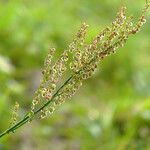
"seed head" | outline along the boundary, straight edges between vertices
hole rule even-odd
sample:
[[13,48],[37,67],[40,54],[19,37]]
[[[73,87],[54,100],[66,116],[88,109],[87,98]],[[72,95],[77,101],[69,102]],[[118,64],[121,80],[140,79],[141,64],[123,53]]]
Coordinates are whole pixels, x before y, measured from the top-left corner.
[[12,111],[12,114],[10,126],[14,126],[12,125],[16,124],[17,120],[19,116],[18,114],[19,108],[19,103],[17,102],[16,101]]
[[[75,37],[69,46],[68,50],[65,50],[54,64],[55,65],[51,66],[51,60],[53,56],[55,49],[51,48],[46,58],[44,63],[44,67],[42,72],[43,76],[39,89],[35,93],[35,97],[32,103],[31,111],[35,112],[35,107],[41,100],[46,100],[46,102],[44,101],[44,105],[51,101],[51,105],[43,108],[41,112],[40,118],[45,118],[48,114],[52,114],[56,107],[60,105],[73,96],[77,91],[85,80],[91,77],[96,69],[99,62],[109,55],[116,53],[118,49],[124,46],[130,36],[140,31],[144,23],[146,23],[145,12],[148,10],[149,4],[147,0],[145,6],[140,17],[136,23],[133,22],[133,16],[126,16],[126,7],[121,7],[116,17],[113,22],[98,34],[90,43],[86,43],[85,40],[87,32],[88,25],[83,22]],[[54,92],[56,91],[59,81],[68,68],[71,76],[64,84],[55,94]],[[72,60],[69,64],[70,69],[67,66],[68,60]]]

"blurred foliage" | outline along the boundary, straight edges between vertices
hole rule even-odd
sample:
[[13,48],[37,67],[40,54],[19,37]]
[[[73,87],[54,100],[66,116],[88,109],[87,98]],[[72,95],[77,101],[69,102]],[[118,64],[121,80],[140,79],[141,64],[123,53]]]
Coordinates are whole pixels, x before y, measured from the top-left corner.
[[[150,41],[150,24],[148,16],[150,12],[147,12],[147,23],[139,34],[129,40],[125,47],[121,49],[116,55],[108,57],[100,64],[99,68],[93,77],[87,81],[73,99],[62,106],[49,118],[41,121],[37,120],[24,126],[15,133],[5,137],[0,142],[0,150],[83,150],[149,150],[150,136],[150,61],[149,57]],[[128,11],[137,18],[144,4],[144,0],[128,0],[124,1],[118,0],[73,0],[31,0],[0,0],[0,133],[8,127],[11,113],[11,108],[16,100],[20,103],[21,107],[20,115],[22,116],[25,112],[29,110],[33,94],[38,85],[41,76],[40,71],[42,67],[44,58],[48,50],[48,45],[54,45],[57,49],[56,59],[62,51],[67,48],[68,43],[73,39],[73,36],[76,32],[82,21],[86,22],[90,25],[89,34],[86,41],[90,41],[102,28],[111,23],[119,7],[123,4],[127,5]]]

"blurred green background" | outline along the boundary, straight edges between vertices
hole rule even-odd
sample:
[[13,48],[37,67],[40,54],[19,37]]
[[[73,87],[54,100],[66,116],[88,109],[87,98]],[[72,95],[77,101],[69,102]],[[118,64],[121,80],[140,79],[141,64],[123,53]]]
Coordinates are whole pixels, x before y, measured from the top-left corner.
[[[118,53],[107,58],[100,64],[99,68],[91,79],[88,79],[82,87],[73,98],[57,109],[53,115],[47,119],[41,120],[34,120],[31,124],[27,124],[18,130],[15,134],[11,134],[0,139],[0,150],[92,150],[150,150],[150,57],[150,12],[146,14],[147,22],[142,31],[135,36],[130,38],[124,48],[121,48]],[[8,127],[11,114],[11,108],[16,100],[20,103],[21,107],[20,115],[24,115],[30,108],[33,94],[37,87],[41,76],[40,72],[43,65],[44,59],[48,51],[48,45],[54,45],[57,49],[57,57],[65,49],[72,40],[74,35],[83,21],[87,22],[90,26],[87,39],[90,41],[94,36],[114,19],[119,7],[124,4],[128,7],[128,12],[134,15],[136,20],[140,12],[144,5],[144,0],[84,0],[6,0],[0,0],[0,133]]]

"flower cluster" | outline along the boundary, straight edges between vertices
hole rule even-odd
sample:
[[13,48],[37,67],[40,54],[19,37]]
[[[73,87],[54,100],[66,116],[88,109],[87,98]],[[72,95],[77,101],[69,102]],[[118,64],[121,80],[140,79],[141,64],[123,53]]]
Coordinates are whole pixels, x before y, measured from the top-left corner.
[[77,34],[75,39],[73,41],[69,46],[69,51],[74,54],[73,59],[73,60],[70,64],[70,69],[74,71],[75,72],[79,71],[79,69],[83,66],[82,63],[82,57],[84,49],[84,46],[85,36],[87,32],[88,25],[86,23],[82,23],[82,24]]
[[[44,62],[44,66],[42,72],[43,76],[38,89],[36,91],[32,102],[31,109],[18,123],[17,121],[19,108],[19,104],[16,102],[12,112],[11,127],[2,133],[0,136],[1,137],[5,135],[10,132],[12,132],[24,124],[31,120],[38,114],[39,118],[43,119],[47,116],[53,113],[56,107],[65,102],[65,100],[71,98],[76,92],[80,87],[85,80],[91,77],[97,67],[98,63],[106,57],[116,52],[120,48],[124,46],[130,36],[138,33],[141,29],[146,20],[144,16],[147,11],[149,7],[149,2],[146,0],[145,6],[140,17],[137,22],[133,22],[133,16],[126,17],[126,7],[121,7],[115,19],[111,24],[111,25],[107,27],[98,34],[90,43],[86,43],[85,40],[87,32],[88,26],[86,23],[83,23],[77,33],[73,41],[69,45],[68,49],[63,52],[57,61],[56,61],[53,66],[51,62],[56,48],[50,48],[47,56]],[[59,87],[58,83],[66,71],[70,73],[69,78]],[[69,58],[70,60],[69,67],[67,66]]]
[[12,111],[12,115],[11,119],[10,126],[14,126],[12,125],[16,124],[17,120],[19,115],[18,116],[19,107],[19,103],[17,102],[16,101]]
[[[48,114],[52,114],[56,107],[65,102],[65,100],[73,96],[82,84],[84,80],[92,76],[93,73],[97,67],[97,65],[102,59],[111,54],[115,53],[117,49],[124,46],[130,35],[132,35],[138,32],[146,21],[144,17],[144,13],[148,10],[149,5],[147,1],[141,15],[141,16],[135,25],[134,25],[132,16],[126,17],[126,7],[121,7],[115,19],[111,24],[111,25],[107,27],[96,36],[91,43],[85,45],[85,39],[87,31],[88,25],[85,23],[82,24],[75,37],[73,41],[69,46],[69,49],[64,51],[63,53],[53,66],[51,66],[51,60],[55,50],[54,48],[50,49],[49,53],[44,62],[44,67],[42,72],[43,76],[39,89],[35,93],[35,97],[32,103],[31,112],[35,113],[35,106],[42,100],[46,101],[44,105],[40,111],[40,118],[45,118]],[[70,69],[71,73],[70,78],[54,93],[56,89],[57,83],[63,74],[67,69]],[[70,63],[70,68],[67,67],[67,63],[71,53],[73,57]],[[51,103],[51,105],[48,104]]]

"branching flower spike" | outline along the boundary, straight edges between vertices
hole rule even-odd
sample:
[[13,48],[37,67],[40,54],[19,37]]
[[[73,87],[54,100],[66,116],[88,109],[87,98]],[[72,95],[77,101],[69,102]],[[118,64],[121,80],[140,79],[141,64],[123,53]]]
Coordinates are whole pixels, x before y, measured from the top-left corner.
[[[55,48],[50,48],[47,56],[44,62],[44,66],[42,72],[43,76],[39,87],[35,93],[34,98],[31,105],[31,110],[17,123],[19,103],[16,103],[12,115],[12,122],[10,127],[0,135],[2,137],[7,134],[14,131],[26,123],[31,121],[36,118],[42,119],[52,114],[56,108],[56,107],[60,105],[73,96],[80,87],[85,80],[91,77],[97,67],[98,63],[106,57],[116,52],[120,48],[124,46],[130,36],[135,34],[139,32],[141,28],[146,21],[144,16],[147,11],[150,3],[146,0],[145,6],[139,19],[137,22],[133,22],[133,16],[126,17],[126,7],[122,7],[117,14],[116,19],[112,22],[110,26],[107,27],[98,34],[89,44],[85,43],[85,38],[87,33],[88,25],[85,23],[82,24],[75,37],[69,45],[68,49],[64,51],[56,62],[52,65],[51,61],[55,52]],[[59,87],[59,79],[61,79],[65,72],[70,73],[69,78]]]
[[10,127],[14,125],[15,124],[16,124],[19,114],[18,115],[19,107],[19,103],[17,102],[16,101],[12,111],[12,115],[10,125]]

